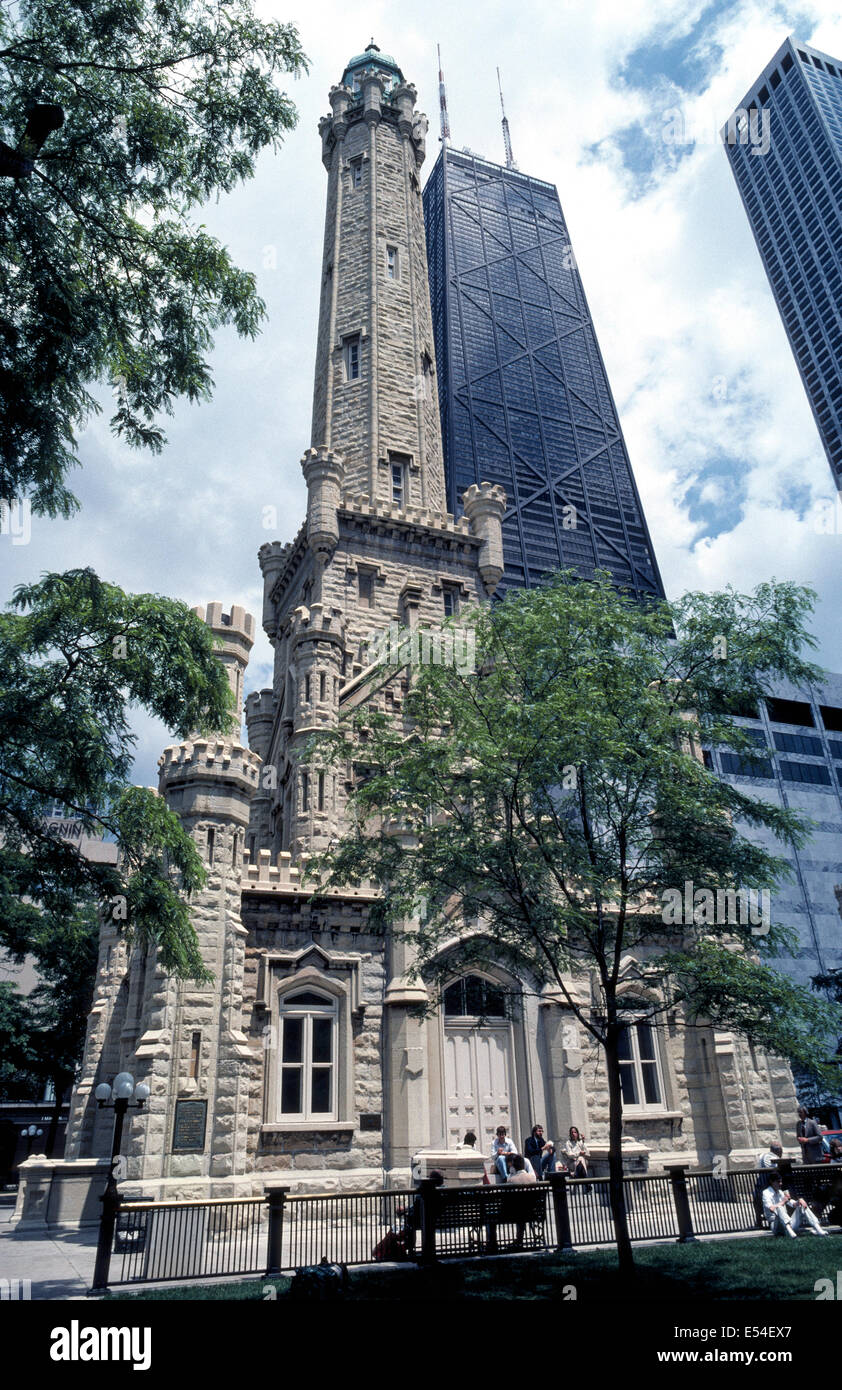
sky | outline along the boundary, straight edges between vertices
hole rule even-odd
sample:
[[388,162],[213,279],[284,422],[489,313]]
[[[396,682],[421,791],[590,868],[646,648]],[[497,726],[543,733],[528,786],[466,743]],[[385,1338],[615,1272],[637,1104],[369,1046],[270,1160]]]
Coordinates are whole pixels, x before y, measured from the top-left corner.
[[[450,3],[348,5],[331,0],[262,0],[257,12],[296,24],[311,65],[309,75],[287,83],[301,119],[278,152],[261,155],[255,178],[197,215],[255,276],[269,316],[254,343],[221,332],[210,360],[215,384],[212,403],[180,407],[166,425],[168,444],[160,457],[128,449],[108,433],[109,401],[79,439],[80,466],[69,480],[83,507],[71,521],[34,518],[28,545],[0,535],[0,598],[45,571],[87,565],[127,590],[162,593],[191,603],[242,604],[259,619],[246,690],[271,683],[271,648],[259,625],[263,592],[256,551],[268,539],[291,540],[305,516],[306,494],[299,462],[309,440],[326,183],[316,126],[348,59],[374,39],[415,85],[430,120],[427,172],[438,150],[437,41],[442,47],[453,145],[503,162],[496,71],[500,65],[516,161],[522,171],[557,184],[668,596],[732,584],[743,591],[770,577],[811,584],[820,595],[813,625],[821,665],[842,672],[839,578],[842,571],[842,512],[804,391],[717,132],[789,33],[842,60],[842,21],[832,1],[711,3],[695,0],[464,1],[459,11]],[[171,738],[161,724],[138,712],[136,781],[155,785],[157,757]],[[684,142],[664,137],[675,130],[680,111]]]

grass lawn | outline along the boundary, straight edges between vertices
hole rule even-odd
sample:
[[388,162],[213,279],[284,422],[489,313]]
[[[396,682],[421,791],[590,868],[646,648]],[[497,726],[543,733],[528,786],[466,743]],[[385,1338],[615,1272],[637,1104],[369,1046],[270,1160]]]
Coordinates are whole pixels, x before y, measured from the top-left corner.
[[[575,1298],[582,1303],[616,1299],[648,1301],[673,1299],[816,1300],[815,1281],[828,1277],[836,1285],[836,1272],[842,1259],[842,1237],[834,1235],[823,1241],[805,1234],[797,1240],[762,1238],[651,1246],[635,1250],[636,1275],[630,1291],[620,1285],[615,1255],[603,1250],[564,1255],[516,1256],[443,1263],[425,1270],[410,1265],[393,1270],[374,1267],[351,1268],[346,1301],[569,1300]],[[284,1302],[289,1297],[290,1277],[275,1280],[249,1279],[239,1283],[177,1286],[138,1294],[122,1292],[109,1295],[111,1299],[260,1301],[273,1296]]]

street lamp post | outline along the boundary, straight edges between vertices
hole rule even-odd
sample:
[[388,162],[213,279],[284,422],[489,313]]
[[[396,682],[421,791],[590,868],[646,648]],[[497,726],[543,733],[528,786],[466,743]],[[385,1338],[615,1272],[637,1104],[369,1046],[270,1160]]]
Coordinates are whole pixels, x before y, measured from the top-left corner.
[[34,1137],[39,1137],[43,1135],[43,1129],[38,1128],[34,1125],[29,1125],[28,1127],[24,1127],[21,1135],[27,1139],[27,1146],[26,1159],[28,1160],[31,1154],[33,1141]]
[[120,1153],[125,1116],[133,1097],[136,1109],[142,1109],[150,1093],[150,1087],[144,1083],[135,1084],[133,1076],[127,1072],[121,1072],[115,1078],[113,1084],[103,1083],[96,1088],[95,1095],[99,1109],[113,1108],[115,1116],[112,1140],[111,1159],[108,1183],[109,1188],[116,1189],[115,1162]]
[[113,1084],[103,1083],[96,1088],[95,1095],[99,1109],[113,1108],[115,1114],[108,1182],[100,1200],[103,1204],[92,1289],[92,1293],[104,1293],[107,1289],[115,1226],[120,1204],[120,1196],[115,1175],[115,1161],[120,1153],[125,1116],[133,1097],[136,1109],[141,1110],[150,1094],[150,1088],[144,1083],[135,1084],[133,1076],[125,1071],[115,1077]]

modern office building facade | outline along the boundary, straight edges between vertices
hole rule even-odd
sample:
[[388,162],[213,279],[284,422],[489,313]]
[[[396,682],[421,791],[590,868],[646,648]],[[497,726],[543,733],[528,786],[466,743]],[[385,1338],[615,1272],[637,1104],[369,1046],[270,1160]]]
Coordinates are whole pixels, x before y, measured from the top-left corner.
[[512,585],[535,585],[549,571],[570,567],[586,578],[598,567],[609,570],[618,585],[639,596],[663,596],[661,580],[594,328],[556,189],[551,184],[444,145],[423,191],[448,509],[458,516],[464,491],[485,478],[502,486],[508,499],[503,525],[505,571],[499,594]]
[[820,686],[796,689],[781,684],[774,698],[762,701],[754,716],[735,721],[749,731],[761,757],[750,762],[729,749],[707,750],[706,761],[723,777],[738,784],[743,791],[808,817],[814,826],[803,848],[784,847],[767,833],[745,826],[743,832],[789,860],[792,877],[773,892],[772,919],[795,930],[798,938],[797,952],[779,963],[799,984],[809,985],[813,977],[842,967],[842,687],[842,675],[828,674]]
[[725,149],[805,387],[837,487],[842,488],[842,62],[789,37],[768,64],[722,130]]

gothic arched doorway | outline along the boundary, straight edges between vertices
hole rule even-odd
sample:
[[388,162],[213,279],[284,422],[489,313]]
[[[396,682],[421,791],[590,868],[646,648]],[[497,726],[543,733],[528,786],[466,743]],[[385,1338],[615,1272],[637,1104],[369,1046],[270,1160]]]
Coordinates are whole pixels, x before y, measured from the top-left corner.
[[467,974],[453,980],[443,991],[444,1073],[446,1146],[455,1146],[471,1128],[477,1134],[479,1152],[489,1153],[498,1123],[506,1124],[511,1132],[517,1123],[514,1056],[512,1028],[506,1004],[506,992],[499,982],[478,974]]

